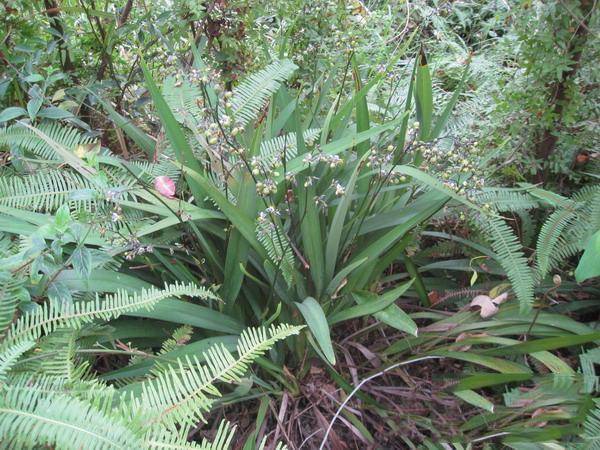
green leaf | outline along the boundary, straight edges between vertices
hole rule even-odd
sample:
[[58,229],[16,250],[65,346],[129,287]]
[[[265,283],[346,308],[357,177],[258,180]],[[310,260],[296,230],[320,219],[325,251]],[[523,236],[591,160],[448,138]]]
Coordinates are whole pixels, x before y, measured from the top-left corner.
[[34,83],[37,82],[45,80],[43,76],[39,74],[34,73],[25,77],[23,80],[30,83]]
[[55,216],[54,225],[57,231],[63,233],[66,231],[71,221],[71,217],[70,212],[68,205],[64,204],[57,210]]
[[78,272],[81,277],[86,279],[90,276],[92,268],[92,256],[90,250],[84,246],[80,246],[76,248],[71,256],[71,261],[73,265],[74,270]]
[[532,378],[534,374],[518,373],[484,373],[470,376],[465,378],[452,388],[459,391],[465,390],[476,389],[519,381],[524,381]]
[[54,106],[51,106],[41,109],[38,114],[38,117],[46,118],[56,120],[58,120],[75,117],[72,113],[63,109]]
[[487,355],[501,356],[527,354],[546,350],[550,350],[584,344],[590,342],[600,340],[600,332],[590,333],[589,334],[569,336],[554,337],[529,341],[513,345],[485,350],[483,353]]
[[[356,95],[355,99],[356,105],[356,129],[357,133],[363,132],[369,130],[370,126],[369,121],[369,113],[366,96],[359,96],[358,94],[363,87],[357,62],[355,56],[352,57],[353,75]],[[356,146],[359,157],[363,157],[369,150],[371,144],[367,141],[364,141]]]
[[416,74],[415,93],[417,119],[420,125],[420,139],[424,141],[429,139],[432,122],[433,107],[432,88],[431,78],[427,62],[426,56],[422,48],[421,50]]
[[600,276],[600,229],[590,238],[582,256],[575,271],[575,275],[577,282],[581,282],[593,277]]
[[454,395],[466,402],[472,405],[480,408],[490,412],[494,412],[494,404],[482,396],[475,392],[471,390],[464,390],[460,391],[455,391]]
[[[362,296],[363,301],[357,300],[361,304],[348,308],[344,309],[331,315],[328,319],[329,324],[332,325],[339,322],[377,313],[387,308],[395,302],[411,285],[413,281],[410,281],[389,292],[394,295],[385,294],[380,296],[370,293],[360,293],[362,292],[353,293],[354,298]],[[416,326],[413,321],[414,328],[414,333],[416,333]],[[413,329],[409,324],[408,329]],[[412,322],[412,319],[408,319]]]
[[295,303],[302,314],[310,330],[330,364],[335,365],[335,355],[331,341],[329,326],[326,317],[320,304],[313,297],[307,297],[302,303],[296,302]]
[[27,111],[23,108],[19,107],[9,107],[5,109],[0,113],[0,123],[4,122],[20,117],[27,115]]
[[325,255],[325,263],[326,279],[331,281],[335,270],[338,257],[340,243],[346,215],[351,203],[355,185],[362,162],[366,157],[366,155],[357,162],[350,178],[346,186],[346,191],[335,212],[330,228],[327,240]]
[[[397,305],[393,304],[378,312],[374,313],[374,317],[387,325],[415,336],[418,334],[418,328],[414,321],[400,308]],[[403,284],[379,296],[372,293],[365,295],[352,294],[358,304],[366,306],[378,301],[387,302],[393,299],[392,302],[398,299],[411,285],[413,281]]]

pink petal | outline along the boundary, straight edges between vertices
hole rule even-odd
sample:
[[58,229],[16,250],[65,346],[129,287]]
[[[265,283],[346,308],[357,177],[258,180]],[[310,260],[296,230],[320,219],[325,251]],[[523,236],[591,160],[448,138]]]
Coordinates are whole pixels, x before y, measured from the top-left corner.
[[155,178],[154,182],[154,186],[159,193],[164,196],[168,198],[173,198],[175,194],[176,190],[175,183],[170,177],[166,176],[160,176]]

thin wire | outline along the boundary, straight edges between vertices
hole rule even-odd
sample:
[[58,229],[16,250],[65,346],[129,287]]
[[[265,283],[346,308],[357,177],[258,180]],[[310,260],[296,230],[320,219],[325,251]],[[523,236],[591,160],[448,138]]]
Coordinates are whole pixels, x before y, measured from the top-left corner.
[[387,368],[364,379],[357,385],[340,406],[329,424],[324,437],[318,450],[323,450],[334,424],[344,408],[350,400],[361,388],[364,385],[370,381],[396,368],[413,363],[431,359],[444,359],[444,357],[438,356],[427,356],[394,364]]

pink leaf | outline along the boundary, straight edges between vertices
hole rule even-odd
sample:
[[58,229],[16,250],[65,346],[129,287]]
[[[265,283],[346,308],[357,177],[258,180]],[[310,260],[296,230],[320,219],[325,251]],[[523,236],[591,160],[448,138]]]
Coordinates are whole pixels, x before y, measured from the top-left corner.
[[166,176],[157,176],[154,181],[154,186],[159,193],[165,197],[170,198],[174,198],[176,190],[175,183],[170,177]]

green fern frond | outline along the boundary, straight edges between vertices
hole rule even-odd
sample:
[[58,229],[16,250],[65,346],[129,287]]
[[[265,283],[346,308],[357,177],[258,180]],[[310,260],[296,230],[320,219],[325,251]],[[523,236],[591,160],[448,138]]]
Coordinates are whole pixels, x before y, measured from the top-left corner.
[[583,426],[584,428],[584,432],[581,436],[585,443],[585,450],[600,450],[600,400],[594,400],[595,408],[589,411],[587,415]]
[[555,250],[561,243],[561,236],[563,232],[577,217],[577,211],[573,208],[567,207],[555,210],[544,223],[539,233],[536,248],[536,261],[537,275],[540,280],[544,279],[551,267],[551,256]]
[[[42,137],[35,133],[30,129],[19,124],[15,124],[4,128],[0,128],[0,147],[5,146],[13,146],[22,150],[28,151],[46,160],[62,160],[56,154],[55,150]],[[57,121],[38,125],[38,130],[48,137],[62,146],[70,150],[75,150],[78,145],[94,143],[94,138],[85,135],[76,128],[60,125]]]
[[[269,167],[281,162],[283,159],[285,150],[285,159],[288,161],[297,156],[297,148],[296,133],[287,133],[287,134],[279,136],[263,141],[260,146],[260,160],[262,164]],[[303,135],[305,142],[309,143],[314,141],[320,133],[320,128],[312,128],[304,131]]]
[[295,260],[290,243],[286,235],[280,226],[268,220],[260,221],[257,221],[257,229],[256,231],[258,240],[266,251],[269,258],[274,267],[279,268],[288,286],[292,285],[294,277]]
[[87,210],[91,209],[92,200],[100,196],[87,181],[78,175],[65,170],[38,173],[22,177],[18,176],[10,176],[0,177],[0,205],[32,211],[53,212],[62,205],[72,203],[78,207]]
[[600,348],[595,348],[585,352],[580,355],[580,365],[584,380],[584,393],[600,392],[600,377],[596,373],[595,365],[600,365]]
[[293,74],[297,67],[291,60],[286,59],[273,62],[263,69],[247,78],[238,86],[233,90],[232,107],[236,123],[244,126],[256,118],[259,112],[263,107],[270,96],[278,90],[282,82],[286,81]]
[[518,239],[511,228],[506,223],[502,218],[496,216],[488,215],[480,218],[480,227],[485,234],[498,258],[498,262],[505,271],[512,285],[512,288],[515,293],[520,304],[520,310],[523,312],[530,310],[533,302],[534,284],[534,280],[533,273],[523,252]]
[[194,85],[189,81],[185,79],[179,79],[173,76],[169,76],[164,80],[162,88],[162,94],[177,121],[183,124],[189,128],[197,127],[203,121],[203,114],[201,109],[196,102],[203,97],[202,92],[199,87]]
[[535,200],[532,196],[508,189],[503,189],[496,188],[492,189],[487,189],[475,196],[476,203],[481,204],[489,204],[496,210],[502,212],[513,212],[529,210],[538,206],[539,202]]
[[177,366],[172,366],[153,380],[143,384],[141,398],[133,401],[134,405],[139,405],[144,409],[158,412],[156,420],[174,429],[177,424],[192,426],[199,421],[204,421],[204,414],[209,410],[215,399],[221,395],[213,383],[220,382],[233,383],[239,381],[253,360],[267,351],[278,341],[300,332],[301,326],[280,325],[269,329],[261,328],[246,329],[241,335],[237,347],[237,359],[222,345],[215,345],[204,354],[206,364],[201,363],[195,356],[177,360]]
[[111,449],[141,449],[142,445],[133,423],[118,415],[115,410],[109,411],[99,408],[94,404],[60,394],[41,395],[40,392],[34,390],[26,391],[8,386],[0,397],[0,441],[9,448],[38,448],[41,444],[57,448],[78,450],[83,448],[92,450]]
[[118,291],[117,293],[108,295],[102,300],[97,296],[94,302],[76,302],[72,304],[51,302],[46,303],[32,312],[21,317],[9,330],[4,341],[0,347],[0,352],[24,340],[36,340],[44,333],[48,334],[60,327],[80,328],[84,324],[99,319],[107,321],[118,317],[123,314],[141,309],[150,309],[157,303],[165,298],[186,296],[217,299],[216,295],[205,288],[189,284],[177,284],[167,285],[163,290],[153,287],[131,294],[125,291]]
[[24,353],[28,351],[35,345],[34,341],[24,340],[16,344],[1,352],[0,353],[0,382],[4,381],[5,377],[12,367]]
[[[172,337],[163,342],[161,350],[157,355],[163,355],[184,345],[191,339],[193,332],[192,326],[185,325],[177,328],[173,333]],[[169,366],[163,362],[158,358],[151,370],[152,375],[157,375]]]
[[19,301],[20,301],[19,294],[22,290],[23,280],[15,277],[8,272],[0,271],[0,336],[2,336],[7,328],[13,321]]
[[230,448],[237,427],[231,425],[228,421],[221,421],[214,437],[210,442],[207,438],[203,439],[201,443],[191,442],[187,442],[188,427],[183,427],[176,432],[166,429],[160,427],[155,424],[151,426],[151,431],[144,439],[147,448],[151,450],[158,450],[162,449],[169,450],[226,450]]
[[44,337],[37,351],[37,356],[44,355],[45,357],[34,360],[34,365],[27,365],[25,370],[43,376],[50,376],[55,378],[67,380],[70,382],[83,379],[88,372],[89,363],[85,361],[79,364],[76,361],[77,339],[79,335],[78,331],[70,328],[58,328],[52,333]]

